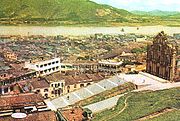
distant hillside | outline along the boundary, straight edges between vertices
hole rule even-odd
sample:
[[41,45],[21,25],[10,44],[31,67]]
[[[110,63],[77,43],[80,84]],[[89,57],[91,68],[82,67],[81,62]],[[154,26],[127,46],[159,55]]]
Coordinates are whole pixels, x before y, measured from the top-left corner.
[[176,11],[167,11],[155,10],[147,12],[146,11],[142,11],[134,10],[136,11],[131,11],[132,13],[138,15],[142,15],[155,16],[169,16],[173,15],[180,14],[180,12]]
[[107,5],[102,5],[92,2],[88,0],[1,0],[0,9],[0,18],[17,19],[38,20],[52,20],[65,21],[69,20],[74,21],[92,21],[90,22],[97,21],[110,21],[116,19],[122,22],[124,21],[128,21],[126,16],[130,16],[133,14],[123,9],[117,9]]
[[[20,25],[24,24],[29,25],[58,25],[89,26],[119,26],[126,25],[130,26],[145,25],[157,25],[161,24],[166,25],[180,26],[180,22],[176,15],[174,14],[169,17],[170,18],[156,17],[157,16],[152,17],[149,15],[140,16],[140,14],[137,15],[122,9],[118,9],[107,5],[98,4],[89,0],[1,0],[0,5],[0,25]],[[179,19],[179,14],[178,17]]]
[[148,15],[149,13],[145,11],[133,10],[135,11],[131,11],[131,13],[138,15]]

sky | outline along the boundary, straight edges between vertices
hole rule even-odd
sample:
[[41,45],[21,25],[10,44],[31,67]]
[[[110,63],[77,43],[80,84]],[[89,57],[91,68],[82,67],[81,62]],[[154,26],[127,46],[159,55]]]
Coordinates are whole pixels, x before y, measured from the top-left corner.
[[180,0],[92,0],[92,1],[102,4],[107,4],[117,8],[125,9],[130,11],[133,10],[137,10],[148,11],[155,10],[172,11],[180,11]]

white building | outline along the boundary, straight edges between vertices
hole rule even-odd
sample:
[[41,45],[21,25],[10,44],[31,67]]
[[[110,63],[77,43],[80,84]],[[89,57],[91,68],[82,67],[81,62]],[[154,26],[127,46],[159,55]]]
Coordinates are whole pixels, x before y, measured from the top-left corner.
[[25,68],[32,69],[36,71],[37,71],[37,76],[41,76],[48,75],[52,73],[60,71],[60,58],[55,58],[46,60],[45,61],[42,57],[41,60],[36,60],[30,61],[25,63]]
[[97,62],[99,63],[99,67],[98,68],[100,72],[117,73],[121,72],[121,67],[123,63],[122,61],[118,61],[108,60],[104,60],[102,61]]

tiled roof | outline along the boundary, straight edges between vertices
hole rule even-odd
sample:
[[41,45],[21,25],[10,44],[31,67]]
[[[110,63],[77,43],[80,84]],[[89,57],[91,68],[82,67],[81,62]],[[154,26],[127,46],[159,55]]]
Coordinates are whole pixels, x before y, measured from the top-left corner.
[[43,112],[38,112],[30,114],[28,114],[26,118],[22,119],[15,119],[9,116],[10,117],[0,117],[0,121],[57,121],[57,119],[55,113],[52,111],[45,111]]
[[44,79],[40,78],[42,79],[35,78],[37,79],[34,79],[34,81],[30,82],[33,88],[33,89],[42,88],[48,88],[49,87],[49,83]]
[[70,109],[61,111],[61,113],[66,120],[69,121],[82,121],[84,117],[82,114],[83,114],[83,110],[80,108],[72,108],[74,109]]
[[30,106],[35,105],[40,102],[43,102],[43,99],[41,95],[32,93],[24,93],[26,94],[11,95],[0,96],[0,103],[1,101],[0,106],[0,110],[7,109],[11,109],[12,107],[25,106]]
[[101,77],[101,75],[97,73],[93,74],[83,74],[72,76],[73,75],[64,76],[66,75],[62,75],[59,73],[55,73],[57,74],[52,74],[46,77],[45,78],[50,82],[57,81],[57,80],[61,81],[59,80],[64,80],[66,85],[71,85],[81,83],[91,82],[95,81],[99,81],[103,79],[104,79],[102,75]]

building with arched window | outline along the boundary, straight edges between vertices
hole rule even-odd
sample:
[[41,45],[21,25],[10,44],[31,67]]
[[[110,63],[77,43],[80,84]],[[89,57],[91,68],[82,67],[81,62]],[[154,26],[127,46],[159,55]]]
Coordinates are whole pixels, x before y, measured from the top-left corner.
[[179,49],[178,44],[176,40],[169,39],[166,34],[163,33],[165,32],[161,32],[155,37],[152,45],[148,45],[147,50],[147,60],[146,71],[151,74],[167,80],[172,81],[177,81],[175,78],[179,79],[180,75],[178,71],[179,66],[178,64],[180,60],[178,60],[179,51],[177,50]]

